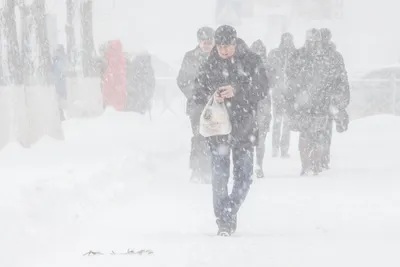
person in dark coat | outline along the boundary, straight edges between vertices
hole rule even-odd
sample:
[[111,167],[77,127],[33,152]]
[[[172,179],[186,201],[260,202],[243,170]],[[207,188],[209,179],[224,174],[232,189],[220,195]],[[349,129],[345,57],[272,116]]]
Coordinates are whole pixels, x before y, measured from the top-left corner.
[[300,131],[299,147],[302,164],[302,170],[301,175],[306,175],[311,172],[317,176],[322,170],[322,159],[325,140],[325,133],[329,117],[330,102],[330,96],[334,83],[338,77],[337,70],[332,62],[332,58],[323,51],[321,32],[315,28],[307,32],[307,36],[306,45],[297,51],[290,61],[290,65],[287,73],[290,81],[288,93],[289,99],[288,113],[292,124],[293,129]]
[[[268,96],[264,99],[259,102],[257,110],[258,134],[258,143],[256,149],[256,166],[255,171],[257,178],[264,178],[263,164],[265,153],[266,140],[267,134],[270,130],[271,114],[271,99],[269,93]],[[250,49],[261,57],[267,72],[267,76],[270,81],[270,66],[267,60],[267,50],[264,44],[261,40],[257,40],[251,45]]]
[[328,28],[320,29],[321,33],[323,49],[326,55],[331,58],[332,63],[335,67],[336,72],[338,72],[338,76],[332,88],[330,95],[331,102],[330,109],[330,114],[325,133],[325,141],[322,162],[322,169],[329,169],[330,159],[330,149],[332,140],[333,120],[337,121],[338,131],[341,132],[347,130],[348,120],[348,116],[346,110],[350,100],[350,90],[347,73],[344,62],[343,56],[336,49],[336,45],[331,41],[332,36],[331,32]]
[[195,78],[197,77],[200,66],[207,60],[214,45],[214,30],[209,27],[203,27],[198,30],[197,35],[198,45],[195,49],[190,51],[185,54],[179,74],[177,78],[177,84],[187,100],[186,108],[186,112],[190,119],[192,132],[190,160],[190,167],[192,171],[191,178],[191,182],[209,183],[211,179],[211,158],[207,143],[204,137],[200,135],[199,130],[200,117],[203,107],[200,105],[196,104],[193,98],[194,92]]
[[130,111],[134,111],[143,114],[150,111],[152,107],[152,99],[155,92],[155,75],[151,59],[151,55],[146,52],[136,55],[133,60],[127,62],[127,105],[126,109]]
[[65,121],[64,110],[66,106],[67,98],[67,84],[66,80],[68,71],[68,59],[63,45],[59,45],[54,55],[53,60],[53,70],[55,86],[58,98],[60,115],[60,119]]
[[[214,212],[217,219],[218,235],[229,235],[236,231],[237,221],[237,214],[249,191],[252,180],[254,147],[257,143],[257,118],[256,118],[258,103],[268,96],[268,81],[265,68],[261,58],[250,50],[243,40],[238,38],[236,31],[233,27],[224,24],[215,31],[215,41],[216,47],[214,47],[207,61],[202,66],[196,81],[196,88],[195,101],[204,107],[212,96],[216,102],[225,103],[229,114],[232,127],[232,132],[228,135],[207,137],[212,157],[212,180]],[[232,151],[233,175],[234,182],[231,194],[228,193],[228,183],[230,175],[230,168],[231,162],[230,157]]]
[[272,89],[273,111],[273,130],[272,135],[273,153],[272,151],[273,157],[277,157],[280,153],[281,157],[285,158],[289,157],[290,139],[290,132],[289,121],[286,112],[286,104],[284,96],[285,91],[287,91],[288,83],[288,79],[286,73],[289,59],[290,59],[296,50],[294,45],[293,36],[289,33],[284,33],[281,38],[281,42],[279,48],[272,50],[268,56],[268,61],[273,69],[273,78],[271,84]]

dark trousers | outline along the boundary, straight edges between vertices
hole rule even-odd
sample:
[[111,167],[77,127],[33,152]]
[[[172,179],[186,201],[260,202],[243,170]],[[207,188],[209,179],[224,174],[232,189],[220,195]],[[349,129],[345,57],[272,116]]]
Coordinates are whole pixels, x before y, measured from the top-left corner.
[[261,168],[263,167],[263,163],[265,154],[266,146],[266,142],[267,132],[261,131],[261,129],[258,131],[260,131],[258,137],[258,143],[256,149],[256,164]]
[[192,132],[191,144],[190,163],[190,167],[195,174],[197,176],[205,178],[211,176],[211,155],[207,141],[204,137],[200,135],[199,130],[200,117],[200,113],[196,113],[191,115],[190,117]]
[[324,146],[323,151],[322,162],[323,166],[328,166],[330,163],[330,150],[332,141],[333,125],[333,119],[331,118],[330,117],[327,123],[326,128],[324,135]]
[[[253,145],[250,143],[238,143],[232,144],[228,141],[228,137],[212,137],[208,139],[211,152],[212,162],[212,179],[213,203],[215,216],[224,224],[229,224],[232,220],[232,216],[236,215],[245,199],[249,191],[252,180],[253,171],[254,149]],[[234,182],[231,194],[228,193],[228,183],[230,176],[231,153],[232,153],[233,167],[233,176]]]
[[312,171],[318,173],[321,171],[322,158],[324,150],[325,138],[324,136],[325,132],[323,129],[322,131],[310,132],[304,131],[300,133],[299,143],[299,147],[303,171]]
[[282,156],[283,155],[287,155],[289,150],[290,144],[290,134],[291,136],[289,121],[288,117],[285,113],[284,111],[279,111],[274,108],[273,117],[273,125],[272,142],[273,150],[274,154],[278,154],[280,150]]
[[257,113],[258,131],[258,137],[256,149],[256,164],[260,167],[262,168],[265,154],[267,133],[270,129],[271,115],[271,103],[266,98],[266,100],[259,102],[258,107]]

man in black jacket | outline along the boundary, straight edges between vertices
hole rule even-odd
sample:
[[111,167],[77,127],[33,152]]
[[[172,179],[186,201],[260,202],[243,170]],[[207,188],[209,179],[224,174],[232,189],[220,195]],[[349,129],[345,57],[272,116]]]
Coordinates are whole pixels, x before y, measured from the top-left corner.
[[[216,102],[224,102],[228,110],[232,127],[232,131],[230,135],[208,137],[208,140],[212,156],[212,181],[214,213],[217,218],[218,234],[225,236],[232,234],[236,229],[238,210],[245,199],[252,183],[254,146],[257,142],[257,120],[256,115],[258,102],[265,98],[268,93],[268,82],[265,67],[260,56],[250,51],[244,41],[238,38],[236,31],[233,27],[225,25],[216,29],[215,40],[216,47],[214,47],[206,63],[202,65],[196,84],[196,93],[195,98],[196,102],[204,106],[212,96]],[[231,194],[228,194],[228,184],[230,173],[230,156],[232,150],[234,184]]]
[[178,86],[186,98],[187,99],[186,112],[190,119],[192,131],[190,163],[190,167],[192,170],[191,181],[196,182],[209,182],[211,174],[211,162],[210,155],[206,141],[199,133],[199,129],[200,115],[203,107],[195,103],[193,99],[195,79],[197,77],[199,68],[207,59],[214,45],[214,30],[209,27],[203,27],[198,30],[197,37],[199,44],[195,49],[186,53],[177,79]]

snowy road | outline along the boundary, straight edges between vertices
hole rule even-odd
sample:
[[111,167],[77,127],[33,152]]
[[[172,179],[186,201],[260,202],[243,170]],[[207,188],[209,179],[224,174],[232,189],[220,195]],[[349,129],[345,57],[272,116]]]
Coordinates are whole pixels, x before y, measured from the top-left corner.
[[[299,177],[299,159],[296,152],[296,136],[293,135],[292,158],[288,160],[266,158],[265,167],[267,178],[255,182],[239,215],[238,232],[230,238],[217,238],[212,208],[210,185],[196,185],[188,183],[187,157],[190,131],[186,117],[176,118],[171,115],[156,116],[152,123],[146,118],[131,114],[121,114],[109,111],[103,117],[88,121],[71,120],[65,124],[67,143],[44,140],[31,150],[23,150],[13,143],[0,153],[0,174],[4,182],[0,190],[0,266],[19,267],[65,267],[196,266],[285,266],[289,267],[372,266],[400,266],[398,251],[400,244],[400,167],[398,162],[400,118],[381,116],[353,122],[349,132],[334,137],[332,170],[319,177]],[[107,252],[123,252],[129,249],[152,249],[155,255],[104,256],[82,257],[89,250]]]

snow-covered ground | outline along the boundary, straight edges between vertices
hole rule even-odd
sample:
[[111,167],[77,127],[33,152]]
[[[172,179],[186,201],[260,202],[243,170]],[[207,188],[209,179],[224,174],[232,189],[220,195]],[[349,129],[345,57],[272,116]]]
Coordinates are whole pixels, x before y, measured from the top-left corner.
[[[332,169],[319,177],[299,177],[300,170],[296,136],[294,134],[290,160],[265,158],[266,180],[256,180],[240,213],[238,232],[230,238],[217,238],[213,214],[210,185],[189,184],[188,160],[190,133],[189,122],[183,114],[183,108],[179,106],[174,110],[182,116],[155,111],[152,118],[129,113],[120,113],[110,110],[97,119],[65,121],[66,142],[42,139],[32,149],[22,149],[16,144],[11,144],[0,152],[0,175],[2,183],[0,190],[0,267],[64,267],[197,266],[286,266],[290,267],[399,266],[398,250],[400,246],[400,170],[398,156],[400,145],[400,117],[378,116],[352,122],[347,133],[333,136]],[[129,249],[152,249],[154,255],[104,256],[83,256],[87,251],[123,252]]]

